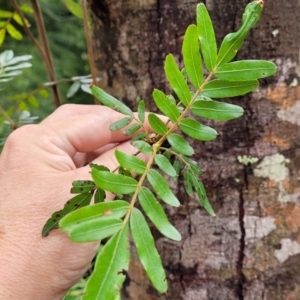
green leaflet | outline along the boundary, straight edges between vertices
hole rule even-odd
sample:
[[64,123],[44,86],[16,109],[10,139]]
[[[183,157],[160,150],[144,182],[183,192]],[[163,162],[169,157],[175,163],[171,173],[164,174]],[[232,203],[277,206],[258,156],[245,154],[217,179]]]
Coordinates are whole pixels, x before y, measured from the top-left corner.
[[193,183],[193,187],[195,190],[202,205],[211,216],[216,216],[216,215],[207,197],[205,189],[202,183],[202,181],[201,183],[195,175],[190,177]]
[[137,251],[140,260],[146,272],[154,287],[161,293],[165,293],[168,287],[166,279],[166,275],[162,265],[162,262],[160,257],[155,246],[154,240],[152,236],[151,232],[145,219],[142,213],[137,209],[135,207],[131,214],[130,220],[130,224],[132,235]]
[[22,40],[23,38],[23,37],[22,33],[18,30],[17,30],[15,26],[14,27],[11,23],[7,23],[6,28],[7,31],[12,38],[16,40]]
[[96,261],[94,271],[89,279],[87,283],[85,294],[82,299],[85,300],[115,300],[119,293],[119,291],[125,279],[124,271],[128,270],[130,255],[129,250],[128,227],[127,225],[118,232],[107,242],[98,255]]
[[196,25],[190,25],[186,31],[183,42],[182,49],[184,63],[187,75],[193,85],[195,89],[199,89],[203,81],[202,59],[199,50],[199,45],[198,34]]
[[175,151],[180,153],[184,155],[190,156],[194,154],[194,152],[193,148],[189,145],[187,141],[185,141],[183,137],[177,134],[173,133],[166,138],[172,147]]
[[174,168],[170,162],[164,155],[158,154],[157,154],[154,159],[156,164],[157,164],[161,171],[162,171],[173,178],[177,176],[176,170]]
[[160,110],[162,112],[173,122],[176,122],[180,115],[180,114],[176,105],[162,92],[156,89],[155,89],[152,94],[154,100],[157,106]]
[[145,120],[145,102],[146,101],[142,100],[140,102],[139,100],[138,109],[138,116],[139,120],[143,123]]
[[142,124],[138,123],[136,123],[131,125],[123,131],[124,135],[131,135],[138,131],[142,126]]
[[181,160],[177,158],[176,158],[173,164],[173,166],[177,174],[178,177],[182,166],[182,160]]
[[237,118],[243,115],[244,111],[240,106],[236,106],[236,105],[219,102],[211,100],[198,100],[193,103],[193,104],[191,109],[192,113],[198,116],[203,117],[214,120],[225,121]]
[[76,224],[78,226],[73,226],[70,230],[66,230],[62,227],[61,229],[67,232],[69,237],[73,242],[82,243],[88,242],[99,241],[103,239],[111,236],[121,229],[123,221],[120,219],[92,219],[94,220],[89,220],[83,223]]
[[217,135],[217,131],[212,128],[201,124],[197,121],[193,119],[187,118],[183,119],[182,119],[179,125],[179,128],[185,133],[191,137],[198,140],[207,141],[215,139]]
[[263,3],[261,0],[257,0],[250,3],[246,6],[245,11],[243,15],[242,22],[242,26],[237,32],[228,34],[224,39],[221,45],[218,55],[217,61],[218,67],[232,60],[235,56],[242,45],[246,36],[252,27],[256,24],[260,17],[263,7]]
[[110,130],[113,131],[119,130],[123,128],[132,122],[133,118],[134,117],[126,117],[124,118],[123,118],[111,124],[109,127]]
[[217,79],[211,81],[207,84],[204,87],[202,95],[205,96],[213,98],[224,98],[238,96],[243,95],[254,90],[259,87],[258,86],[258,81],[256,80],[242,81],[226,81]]
[[134,193],[135,190],[138,184],[136,180],[130,177],[125,176],[118,174],[112,173],[105,171],[99,171],[94,168],[92,168],[91,174],[93,179],[98,187],[106,191],[109,191],[116,194],[129,194]]
[[161,174],[159,174],[156,170],[152,169],[151,168],[147,174],[147,178],[157,195],[165,202],[170,205],[177,207],[181,204],[172,192],[169,187],[168,184]]
[[173,55],[172,54],[168,54],[165,61],[165,65],[164,67],[166,76],[170,84],[170,85],[175,92],[182,103],[186,106],[188,105],[191,100],[191,96],[189,88],[185,80],[176,63]]
[[187,193],[190,197],[193,193],[193,191],[192,178],[191,178],[193,175],[191,171],[187,170],[188,171],[185,171],[183,175],[184,175],[184,185]]
[[92,220],[115,219],[119,219],[123,217],[127,212],[129,207],[129,203],[123,200],[114,200],[116,201],[105,202],[83,207],[77,210],[70,213],[60,220],[59,225],[64,230],[70,230],[75,227],[79,224],[88,222]]
[[204,4],[201,3],[197,5],[197,25],[200,42],[201,50],[205,64],[208,70],[212,72],[216,65],[217,59],[217,47],[214,30],[208,11]]
[[108,171],[108,172],[110,171],[107,167],[103,165],[99,165],[92,163],[89,164],[89,165],[91,169],[93,168],[99,171]]
[[146,214],[160,232],[165,236],[173,240],[177,241],[181,241],[181,235],[173,225],[171,225],[162,207],[149,189],[145,187],[141,187],[141,189],[138,195],[139,202]]
[[147,143],[143,141],[135,141],[131,144],[135,147],[139,149],[142,153],[147,154],[151,154],[153,150],[151,146]]
[[104,190],[97,188],[97,189],[94,195],[94,202],[95,204],[98,203],[104,202],[106,195],[104,191]]
[[156,115],[152,113],[151,112],[148,116],[148,120],[150,125],[154,132],[158,133],[160,135],[165,135],[163,134],[167,133],[168,129],[165,123]]
[[52,214],[51,218],[48,219],[42,230],[42,236],[44,237],[48,236],[51,231],[58,228],[58,224],[61,219],[69,213],[84,206],[90,205],[89,204],[93,195],[90,193],[83,193],[74,197],[68,201],[67,201],[62,210],[57,211]]
[[241,60],[243,61],[238,61],[230,63],[225,64],[219,67],[216,73],[216,77],[223,80],[238,81],[242,81],[253,80],[270,76],[276,73],[276,65],[272,62],[260,60]]
[[128,154],[126,154],[118,150],[116,150],[115,153],[116,158],[120,165],[124,168],[130,171],[132,171],[138,174],[142,174],[145,172],[146,168],[146,163],[142,160],[135,156]]
[[72,183],[72,187],[70,192],[74,194],[76,194],[85,193],[90,191],[96,187],[94,182],[89,180],[80,180],[76,181],[73,181]]
[[134,136],[131,140],[130,142],[132,145],[134,141],[143,140],[146,138],[146,134],[145,132],[141,132],[135,135]]
[[98,87],[94,85],[92,85],[91,90],[92,94],[104,105],[113,109],[125,115],[128,115],[133,117],[133,113],[130,108],[129,108],[124,104]]

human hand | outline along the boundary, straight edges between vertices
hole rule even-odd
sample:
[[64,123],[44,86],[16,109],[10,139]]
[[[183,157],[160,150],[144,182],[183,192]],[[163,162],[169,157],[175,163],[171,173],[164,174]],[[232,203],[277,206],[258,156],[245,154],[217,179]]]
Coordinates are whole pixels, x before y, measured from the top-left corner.
[[[0,299],[27,299],[34,300],[61,299],[72,285],[76,283],[84,274],[94,256],[99,245],[95,243],[76,244],[70,241],[66,233],[56,230],[52,232],[47,238],[42,238],[41,233],[42,227],[53,212],[61,209],[67,200],[71,198],[70,191],[71,183],[75,180],[91,179],[88,163],[92,162],[104,165],[112,169],[118,165],[114,157],[115,148],[127,153],[135,153],[137,149],[130,145],[128,136],[124,136],[121,131],[113,132],[109,131],[109,125],[124,116],[108,108],[100,106],[64,105],[57,110],[40,124],[23,126],[11,134],[8,138],[0,158],[0,185],[1,189],[0,210],[0,264],[1,268],[0,287]],[[146,128],[150,129],[146,123]]]

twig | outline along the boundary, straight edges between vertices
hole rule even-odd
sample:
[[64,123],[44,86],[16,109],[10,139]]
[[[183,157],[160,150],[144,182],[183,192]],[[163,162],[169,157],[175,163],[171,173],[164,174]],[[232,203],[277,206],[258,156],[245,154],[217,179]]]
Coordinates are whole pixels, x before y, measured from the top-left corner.
[[[85,34],[87,47],[89,59],[89,62],[94,85],[97,85],[97,73],[95,64],[94,55],[91,39],[89,23],[88,18],[89,20],[86,2],[86,0],[81,0],[81,4],[83,12],[83,19]],[[95,98],[95,103],[97,104],[99,103]]]
[[16,129],[16,124],[14,122],[9,116],[0,104],[0,111],[3,115],[6,120],[10,123],[11,127],[13,130]]
[[[54,76],[53,78],[52,75],[53,75],[52,70],[51,64],[49,60],[46,52],[35,37],[34,36],[31,31],[28,27],[24,25],[23,27],[25,32],[32,41],[36,47],[39,51],[44,61],[46,66],[47,72],[51,81],[56,81]],[[25,22],[25,18],[23,13],[20,9],[18,4],[16,0],[11,0],[14,7],[16,11],[20,16],[23,24],[27,24]],[[56,87],[53,87],[53,92],[54,100],[55,104],[57,107],[61,105],[61,102],[58,95],[56,91],[57,91]]]

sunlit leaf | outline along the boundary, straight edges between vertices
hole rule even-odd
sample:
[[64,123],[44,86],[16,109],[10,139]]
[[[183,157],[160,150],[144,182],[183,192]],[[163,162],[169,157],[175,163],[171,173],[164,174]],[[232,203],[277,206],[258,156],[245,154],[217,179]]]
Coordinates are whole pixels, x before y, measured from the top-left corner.
[[148,120],[151,127],[154,131],[160,135],[164,135],[168,130],[168,129],[165,123],[156,115],[152,113],[151,112],[148,116]]
[[138,109],[138,116],[139,120],[143,123],[145,120],[145,102],[146,101],[142,100],[140,102],[139,100]]
[[120,219],[126,214],[129,208],[129,203],[125,201],[121,200],[114,200],[116,201],[103,202],[89,206],[86,206],[79,209],[70,213],[60,220],[59,225],[61,227],[65,230],[70,230],[75,227],[80,223],[85,223],[94,220]]
[[178,67],[172,54],[168,54],[166,58],[164,67],[166,76],[171,86],[177,95],[180,100],[184,105],[188,105],[191,100],[191,97],[189,88],[183,76]]
[[94,196],[94,202],[95,204],[104,202],[106,195],[104,191],[104,190],[98,188],[95,193]]
[[160,257],[155,246],[154,240],[152,236],[151,232],[145,219],[142,213],[138,209],[134,208],[131,215],[130,220],[130,224],[132,235],[137,251],[140,260],[149,278],[153,285],[160,293],[165,293],[168,287],[166,279],[166,275],[162,265],[162,262]]
[[173,122],[176,122],[180,115],[180,114],[176,105],[162,92],[156,89],[155,89],[152,94],[154,100],[157,106],[160,110],[162,112]]
[[7,11],[3,10],[0,10],[0,18],[11,18],[12,17],[14,13],[12,12]]
[[228,34],[224,39],[221,45],[218,55],[217,61],[218,67],[232,60],[236,55],[238,51],[241,47],[243,43],[246,36],[252,27],[256,24],[260,17],[263,7],[263,1],[253,1],[246,6],[245,11],[243,15],[241,28],[236,32]]
[[147,154],[151,154],[153,151],[152,147],[147,143],[143,141],[139,141],[140,140],[136,141],[133,141],[132,145],[140,150],[142,153]]
[[74,194],[81,193],[85,193],[90,191],[96,187],[94,182],[89,180],[80,180],[76,181],[73,181],[72,183],[72,187],[70,192]]
[[168,175],[174,178],[174,177],[178,176],[177,175],[176,171],[170,162],[164,155],[158,154],[157,154],[154,159],[156,164],[157,164],[161,171],[165,172]]
[[167,237],[173,240],[177,241],[181,241],[181,235],[173,225],[171,225],[162,207],[148,188],[142,187],[138,195],[139,202],[146,214],[160,232]]
[[198,89],[201,85],[203,81],[202,59],[200,54],[199,45],[198,34],[196,25],[190,25],[186,31],[183,42],[182,50],[185,68],[187,73],[188,77],[195,88]]
[[90,202],[92,198],[92,194],[90,193],[83,193],[74,197],[68,201],[66,203],[63,209],[59,211],[54,212],[51,217],[47,221],[43,228],[42,233],[43,237],[48,236],[51,231],[58,228],[58,222],[65,216],[69,213],[84,206],[87,206]]
[[212,71],[216,65],[217,59],[217,47],[215,35],[213,25],[206,7],[203,3],[197,4],[197,26],[200,42],[200,46],[204,61],[206,66],[209,71]]
[[8,23],[6,27],[7,31],[12,38],[16,40],[22,40],[23,38],[23,36],[20,31],[19,31],[10,23]]
[[256,80],[242,81],[226,81],[217,79],[211,81],[207,84],[205,86],[202,95],[213,98],[222,98],[238,96],[243,95],[252,91],[258,88],[258,81]]
[[4,28],[0,29],[0,48],[3,43],[5,39],[6,34],[6,30],[7,29]]
[[244,111],[240,106],[238,106],[231,104],[209,100],[198,100],[193,103],[191,110],[193,114],[210,119],[222,121],[225,121],[237,118],[243,115]]
[[142,126],[142,124],[138,123],[134,123],[136,124],[133,124],[126,128],[123,132],[124,135],[131,135],[138,131]]
[[113,123],[109,126],[109,129],[112,131],[116,131],[121,129],[127,126],[133,119],[133,117],[126,117],[124,118],[123,118]]
[[137,157],[129,154],[124,153],[118,150],[115,151],[115,156],[120,165],[124,168],[130,171],[132,171],[138,174],[142,174],[145,172],[146,168],[146,164],[144,161]]
[[134,192],[137,186],[137,181],[134,179],[130,177],[125,176],[118,174],[112,173],[105,171],[99,171],[94,168],[92,168],[91,175],[97,186],[106,191],[109,191],[118,194],[130,194]]
[[194,154],[194,150],[182,136],[178,134],[172,133],[167,138],[168,141],[174,150],[184,155],[190,156]]
[[98,299],[113,300],[118,296],[121,287],[125,279],[124,271],[128,270],[130,256],[129,249],[128,226],[125,226],[110,239],[104,246],[98,255],[95,264],[94,271],[88,280],[85,293],[82,299],[85,300],[94,300]]
[[83,18],[83,14],[82,9],[79,3],[73,0],[63,0],[63,2],[69,11],[78,18],[81,19]]
[[18,13],[14,13],[13,18],[15,22],[22,26],[24,26],[24,25],[25,22],[25,26],[28,27],[30,27],[30,23],[29,22],[25,17],[24,22],[23,24],[23,21],[21,17]]
[[161,174],[159,174],[156,170],[152,169],[150,169],[147,174],[147,178],[153,188],[158,196],[165,202],[170,205],[177,207],[181,204],[180,203],[170,189],[168,184]]
[[37,99],[34,95],[29,95],[27,99],[27,100],[31,106],[35,107],[33,108],[37,108],[39,107],[39,103]]
[[222,80],[238,81],[242,81],[253,80],[270,76],[276,73],[276,65],[272,62],[260,60],[244,60],[242,61],[238,61],[225,64],[219,67],[216,73],[216,77]]
[[212,140],[216,138],[217,134],[216,130],[208,126],[206,126],[193,119],[189,118],[184,118],[186,119],[182,119],[179,125],[179,128],[185,133],[191,137],[198,140],[207,141]]
[[22,11],[25,13],[30,13],[32,14],[34,12],[32,8],[33,7],[31,7],[28,5],[24,3],[19,6],[19,7],[21,10]]
[[91,87],[91,91],[94,96],[103,104],[106,106],[111,108],[121,113],[126,115],[133,116],[133,111],[132,113],[131,109],[121,102],[98,87],[94,85]]

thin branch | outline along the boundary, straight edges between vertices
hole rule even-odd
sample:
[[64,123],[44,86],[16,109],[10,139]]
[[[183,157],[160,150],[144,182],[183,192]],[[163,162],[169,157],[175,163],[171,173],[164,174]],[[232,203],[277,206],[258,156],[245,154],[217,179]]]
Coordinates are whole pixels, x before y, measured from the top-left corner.
[[14,122],[9,116],[0,104],[0,113],[2,113],[4,117],[10,124],[12,129],[16,129],[16,124]]
[[[90,67],[94,85],[97,85],[97,73],[95,63],[93,48],[91,38],[90,32],[89,19],[87,7],[86,0],[81,0],[81,4],[83,12],[83,19],[85,34],[87,47],[89,60]],[[99,104],[99,103],[95,98],[95,104]]]
[[[53,69],[50,61],[45,50],[34,36],[31,31],[28,27],[24,25],[23,27],[25,32],[34,44],[39,51],[46,66],[47,72],[51,81],[56,81],[55,76],[53,77],[52,69]],[[14,7],[16,11],[20,16],[23,24],[27,24],[25,22],[25,18],[23,13],[20,9],[18,4],[16,0],[11,0]],[[60,106],[61,102],[58,95],[56,91],[57,91],[56,87],[53,87],[53,94],[54,100],[56,107]]]
[[[53,61],[48,39],[47,37],[47,33],[41,9],[38,0],[31,0],[32,6],[34,10],[35,19],[37,24],[38,31],[41,42],[49,63],[50,71],[49,76],[50,74],[51,81],[57,81],[56,77],[55,72]],[[61,101],[59,94],[58,86],[54,86],[52,87],[55,101],[55,105],[58,107],[62,104]]]

